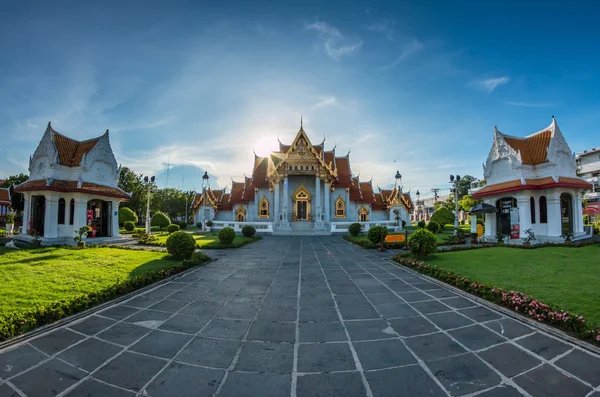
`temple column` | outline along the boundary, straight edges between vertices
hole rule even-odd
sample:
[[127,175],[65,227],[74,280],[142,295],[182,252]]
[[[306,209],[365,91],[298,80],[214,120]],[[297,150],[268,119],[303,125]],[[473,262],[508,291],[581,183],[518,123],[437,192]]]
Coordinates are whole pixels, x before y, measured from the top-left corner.
[[519,222],[520,238],[526,238],[527,236],[526,231],[532,227],[531,218],[530,199],[528,195],[518,195],[517,198],[517,204],[519,211]]
[[471,229],[470,230],[472,234],[477,234],[477,216],[475,215],[471,215],[470,222]]
[[[119,200],[114,200],[112,201],[111,210],[111,214],[109,215],[111,218],[111,237],[120,237],[119,231],[118,212],[119,204]],[[187,224],[187,220],[186,218],[186,222]]]
[[[74,196],[75,204],[74,202],[73,226],[73,230],[79,229],[87,224],[86,213],[87,215],[87,197]],[[118,225],[118,215],[117,217],[117,227]],[[118,204],[117,206],[117,212],[118,210]]]
[[321,182],[320,178],[317,173],[315,177],[315,203],[314,207],[313,216],[314,225],[313,230],[325,230],[324,223],[322,218],[321,203],[322,202],[321,195]]
[[562,236],[562,217],[561,212],[560,193],[553,192],[547,196],[547,209],[548,231],[548,237],[552,237],[559,238]]
[[282,220],[280,226],[280,230],[290,231],[291,229],[289,222],[288,212],[291,207],[290,203],[289,186],[288,176],[287,175],[284,177],[283,196],[283,209]]
[[329,225],[331,216],[330,211],[330,185],[327,181],[324,185],[325,197],[324,209],[325,215],[324,220],[327,225],[328,223]]
[[44,238],[56,238],[58,230],[58,197],[49,195],[47,195],[46,198],[45,214],[44,223]]
[[278,226],[280,219],[280,183],[279,181],[275,184],[274,193],[274,224]]
[[582,196],[580,192],[576,192],[575,195],[574,206],[573,213],[574,211],[575,220],[573,223],[573,236],[584,233],[583,220],[583,211]]
[[31,201],[31,197],[29,193],[25,193],[23,196],[24,200],[24,209],[22,219],[22,223],[23,223],[21,232],[25,235],[28,234],[30,217],[31,215],[31,207],[30,209]]
[[497,242],[496,232],[497,228],[496,223],[497,217],[496,213],[485,213],[485,225],[484,240],[487,242]]

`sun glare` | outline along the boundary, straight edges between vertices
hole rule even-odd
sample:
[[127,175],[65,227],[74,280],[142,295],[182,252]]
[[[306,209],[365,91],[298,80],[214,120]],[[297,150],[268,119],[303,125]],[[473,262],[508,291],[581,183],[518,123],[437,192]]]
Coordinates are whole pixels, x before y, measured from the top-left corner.
[[261,157],[267,157],[271,152],[279,150],[279,145],[278,141],[277,136],[271,135],[267,135],[265,136],[261,136],[254,144],[254,150],[257,155]]

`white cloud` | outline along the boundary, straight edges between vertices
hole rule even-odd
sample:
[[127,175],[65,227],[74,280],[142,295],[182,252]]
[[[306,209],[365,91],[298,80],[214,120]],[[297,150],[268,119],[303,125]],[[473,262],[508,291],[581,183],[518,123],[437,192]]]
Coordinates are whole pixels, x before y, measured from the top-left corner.
[[350,40],[343,36],[337,28],[323,21],[318,21],[316,22],[305,25],[305,29],[317,32],[323,42],[324,49],[328,56],[337,61],[342,58],[359,52],[364,42],[358,39],[354,40]]
[[386,20],[383,20],[369,24],[366,28],[369,30],[382,33],[386,35],[387,36],[389,40],[393,40],[395,31],[394,28],[395,23],[394,22],[390,22]]
[[487,91],[488,94],[490,94],[497,88],[502,85],[504,85],[510,82],[510,77],[506,76],[500,76],[502,77],[497,77],[477,80],[470,82],[468,85]]
[[465,164],[463,163],[453,163],[449,164],[444,164],[437,167],[437,168],[441,170],[444,169],[456,168],[465,166]]
[[415,39],[405,45],[397,59],[392,63],[388,65],[381,67],[381,70],[388,70],[393,68],[404,61],[411,56],[423,50],[424,46],[420,41]]
[[332,96],[324,99],[315,104],[312,108],[314,110],[332,105],[336,103],[336,98],[333,96]]
[[502,101],[502,103],[512,106],[526,107],[539,108],[549,108],[554,106],[553,104],[549,103],[524,102],[516,101]]

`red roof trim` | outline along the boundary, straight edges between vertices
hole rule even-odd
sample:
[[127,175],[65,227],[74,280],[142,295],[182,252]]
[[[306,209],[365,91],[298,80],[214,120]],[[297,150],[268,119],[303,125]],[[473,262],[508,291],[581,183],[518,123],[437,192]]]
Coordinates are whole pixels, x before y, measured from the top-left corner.
[[512,187],[495,190],[491,190],[480,194],[477,192],[473,194],[473,198],[478,199],[484,197],[505,193],[526,190],[542,190],[552,188],[557,188],[561,187],[570,188],[581,188],[588,189],[592,186],[587,183],[557,182],[541,185],[536,185],[528,184]]

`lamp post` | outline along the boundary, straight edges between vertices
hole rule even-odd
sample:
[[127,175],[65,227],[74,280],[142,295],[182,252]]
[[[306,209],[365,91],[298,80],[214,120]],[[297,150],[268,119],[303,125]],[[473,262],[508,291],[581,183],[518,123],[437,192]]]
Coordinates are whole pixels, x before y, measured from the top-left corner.
[[148,176],[144,176],[144,183],[146,184],[147,188],[147,203],[146,220],[145,225],[147,234],[151,234],[150,221],[150,202],[151,190],[153,185],[155,181],[155,176],[148,178]]
[[417,197],[416,205],[417,211],[417,221],[419,221],[421,220],[422,202],[420,199],[420,193],[418,189],[416,193]]
[[397,190],[399,187],[400,189],[402,188],[401,183],[402,176],[397,169],[397,172],[395,176],[396,182],[396,186]]
[[205,215],[206,199],[206,195],[207,189],[209,185],[209,177],[207,171],[205,171],[205,173],[202,178],[203,179],[202,183],[203,195],[203,200],[202,217],[201,222],[202,220],[202,230],[206,231],[205,220]]
[[453,176],[455,175],[450,175],[450,182],[453,186],[454,196],[455,194],[455,210],[454,231],[455,237],[458,233],[459,224],[458,215],[458,192],[457,185],[460,180],[461,177],[459,175]]

